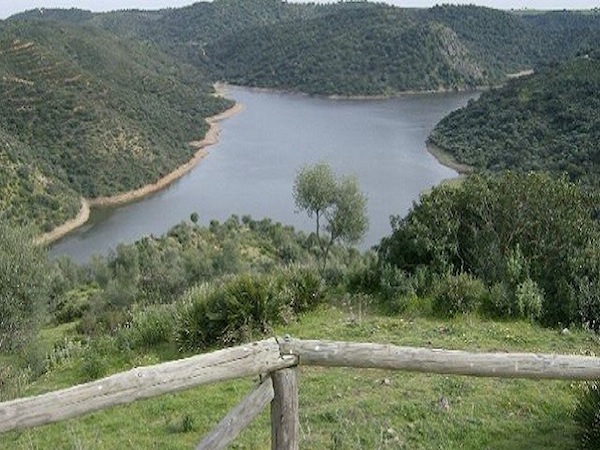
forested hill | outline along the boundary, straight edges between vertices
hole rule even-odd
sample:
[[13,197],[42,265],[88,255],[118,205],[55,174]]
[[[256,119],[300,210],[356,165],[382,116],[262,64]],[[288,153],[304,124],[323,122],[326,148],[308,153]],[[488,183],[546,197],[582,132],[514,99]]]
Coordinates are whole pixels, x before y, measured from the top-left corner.
[[361,2],[341,2],[334,4],[294,4],[276,0],[216,0],[212,2],[199,2],[188,7],[150,12],[132,10],[102,14],[93,14],[75,10],[38,10],[19,15],[13,19],[50,19],[93,25],[126,37],[136,37],[159,46],[169,53],[207,70],[212,77],[238,84],[294,90],[317,94],[358,95],[388,94],[408,90],[458,89],[499,83],[508,75],[559,58],[568,57],[596,41],[600,27],[600,15],[571,12],[553,15],[538,13],[525,15],[473,6],[439,6],[429,9],[403,9],[379,3]]
[[216,61],[215,66],[217,75],[238,84],[298,90],[318,94],[361,95],[386,94],[409,90],[436,90],[442,88],[456,88],[473,87],[487,83],[483,67],[452,29],[438,22],[416,20],[412,14],[398,8],[377,4],[350,3],[331,8],[331,13],[305,21],[287,22],[255,28],[244,33],[215,42],[207,46],[205,53]]
[[513,81],[503,88],[483,93],[477,101],[470,102],[468,106],[451,114],[439,123],[430,137],[430,141],[450,153],[457,161],[483,169],[495,171],[506,169],[531,170],[543,169],[556,173],[566,172],[572,180],[581,180],[585,183],[600,186],[600,73],[600,52],[591,52],[583,55],[567,63],[547,66],[531,76]]
[[13,21],[0,23],[0,155],[1,162],[0,195],[3,216],[20,223],[33,222],[44,232],[74,216],[80,205],[79,197],[106,196],[140,187],[156,180],[190,159],[195,151],[187,142],[202,138],[208,127],[203,119],[230,106],[230,101],[214,98],[212,85],[196,69],[179,63],[147,44],[126,41],[99,29],[54,22]]

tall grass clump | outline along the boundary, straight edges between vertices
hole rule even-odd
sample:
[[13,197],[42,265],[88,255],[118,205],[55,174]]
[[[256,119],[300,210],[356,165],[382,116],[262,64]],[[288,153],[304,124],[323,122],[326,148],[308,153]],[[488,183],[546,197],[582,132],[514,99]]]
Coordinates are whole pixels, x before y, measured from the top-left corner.
[[587,450],[600,449],[600,382],[596,381],[587,384],[581,393],[574,413],[574,419],[578,426],[578,439],[582,449]]

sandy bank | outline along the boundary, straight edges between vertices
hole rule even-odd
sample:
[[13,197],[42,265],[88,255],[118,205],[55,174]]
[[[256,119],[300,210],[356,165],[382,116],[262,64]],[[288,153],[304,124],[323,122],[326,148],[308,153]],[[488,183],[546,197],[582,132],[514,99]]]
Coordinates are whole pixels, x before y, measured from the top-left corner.
[[86,223],[89,218],[90,212],[90,204],[85,198],[81,198],[81,206],[79,211],[75,218],[71,219],[47,233],[44,234],[37,239],[38,244],[47,244],[57,240],[76,228]]
[[[219,114],[206,119],[210,129],[202,140],[189,143],[197,149],[192,159],[187,162],[157,181],[134,190],[107,197],[100,197],[92,199],[81,198],[81,208],[77,216],[49,232],[39,237],[38,242],[48,244],[60,239],[70,232],[85,224],[89,218],[91,207],[100,206],[118,205],[137,200],[163,189],[193,169],[207,154],[207,147],[217,143],[220,130],[219,122],[234,115],[243,110],[243,105],[236,103],[233,107]],[[225,95],[225,86],[215,85],[216,95]]]

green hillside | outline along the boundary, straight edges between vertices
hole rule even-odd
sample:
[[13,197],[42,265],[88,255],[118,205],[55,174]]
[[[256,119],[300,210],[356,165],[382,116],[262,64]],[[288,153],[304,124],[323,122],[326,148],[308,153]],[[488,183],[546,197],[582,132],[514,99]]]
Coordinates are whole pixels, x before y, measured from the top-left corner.
[[360,95],[385,94],[408,90],[436,90],[440,88],[457,88],[472,87],[485,83],[481,67],[451,29],[439,23],[421,23],[401,9],[380,5],[354,3],[330,9],[330,13],[314,19],[255,28],[239,35],[222,39],[207,47],[207,54],[217,61],[216,72],[226,80],[245,85],[290,89],[319,94]]
[[561,13],[536,13],[525,15],[473,6],[438,6],[428,9],[410,9],[369,2],[342,2],[334,4],[293,4],[277,0],[217,0],[196,3],[188,7],[151,12],[127,11],[90,15],[78,10],[60,11],[55,10],[33,11],[17,16],[21,18],[51,19],[93,25],[126,37],[134,37],[157,45],[167,52],[210,72],[212,77],[237,84],[295,90],[315,94],[357,95],[392,94],[400,91],[469,88],[503,82],[507,74],[518,72],[556,59],[569,57],[597,42],[600,31],[599,14]]
[[[0,152],[2,159],[11,159],[15,180],[3,179],[2,196],[5,207],[3,214],[25,223],[35,218],[41,230],[47,230],[72,216],[79,196],[89,197],[106,196],[140,187],[163,176],[190,159],[195,150],[187,143],[201,138],[208,129],[204,119],[230,106],[231,102],[213,97],[211,84],[194,69],[176,62],[151,46],[122,39],[96,28],[78,26],[48,21],[16,21],[4,24],[0,32],[0,124],[4,144]],[[31,183],[37,184],[35,189],[30,188]]]
[[481,169],[496,171],[507,169],[513,169],[526,171],[543,169],[556,173],[567,173],[572,180],[583,180],[587,184],[600,185],[600,155],[598,145],[600,141],[600,59],[598,53],[590,53],[566,63],[542,68],[532,76],[513,81],[503,88],[483,93],[479,100],[471,102],[467,107],[453,113],[440,122],[430,136],[430,141],[449,153],[458,161]]

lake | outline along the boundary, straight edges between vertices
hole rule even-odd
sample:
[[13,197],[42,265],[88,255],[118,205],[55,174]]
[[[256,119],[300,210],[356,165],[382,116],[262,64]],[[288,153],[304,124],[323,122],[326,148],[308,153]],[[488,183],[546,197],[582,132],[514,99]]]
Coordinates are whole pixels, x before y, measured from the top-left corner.
[[85,262],[95,253],[106,254],[120,242],[130,243],[148,234],[160,235],[195,212],[199,213],[200,223],[207,224],[213,219],[222,221],[234,214],[241,216],[248,214],[257,219],[266,217],[308,231],[313,231],[314,223],[304,215],[295,212],[292,194],[293,181],[299,169],[305,165],[323,161],[328,162],[337,174],[357,174],[362,191],[367,195],[370,227],[360,248],[366,249],[376,244],[391,231],[389,220],[390,215],[404,215],[422,191],[458,174],[454,171],[441,165],[426,151],[425,141],[431,130],[441,118],[476,97],[478,93],[455,93],[413,94],[385,100],[333,100],[296,94],[268,92],[230,86],[230,96],[245,106],[242,112],[222,122],[219,143],[209,148],[209,155],[189,173],[162,191],[131,204],[94,210],[88,223],[52,246],[50,250],[51,256],[66,254],[79,262]]

